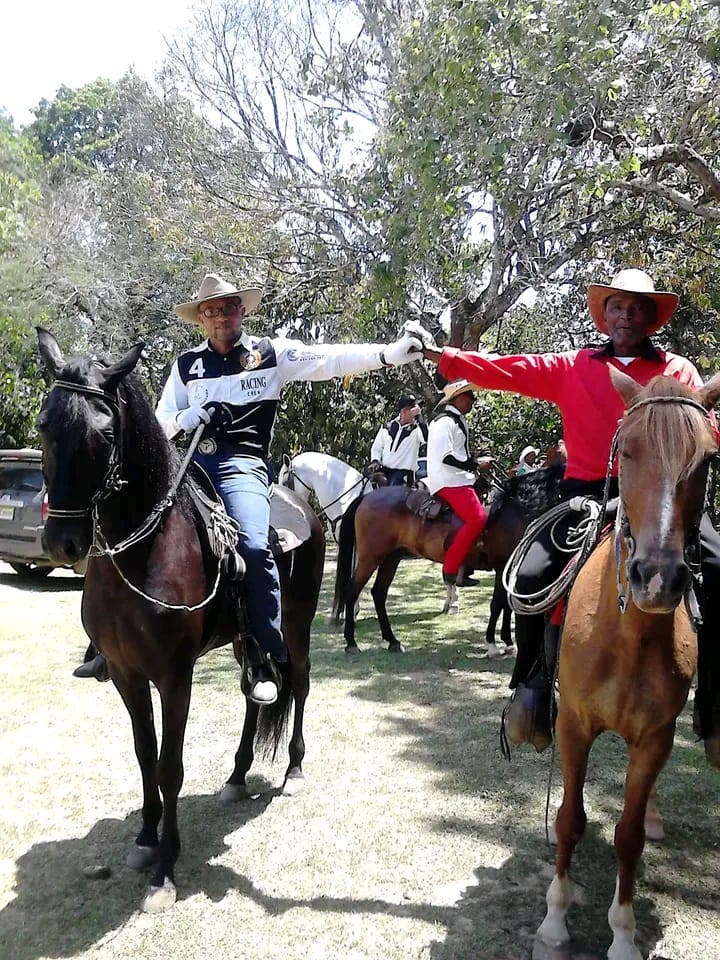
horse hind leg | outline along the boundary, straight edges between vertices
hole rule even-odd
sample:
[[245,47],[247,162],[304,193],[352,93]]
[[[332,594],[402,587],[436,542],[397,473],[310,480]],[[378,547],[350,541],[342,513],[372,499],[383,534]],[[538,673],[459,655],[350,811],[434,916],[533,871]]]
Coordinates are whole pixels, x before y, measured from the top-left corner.
[[362,590],[378,565],[375,561],[365,560],[359,562],[348,585],[345,597],[345,622],[344,629],[345,651],[347,655],[355,655],[360,653],[355,637],[355,606]]
[[401,550],[385,558],[379,568],[371,592],[375,606],[382,637],[388,644],[389,652],[403,653],[402,645],[395,635],[390,624],[387,612],[386,603],[389,588],[395,576],[398,566],[403,555]]
[[615,846],[618,869],[614,899],[608,912],[608,921],[613,933],[613,940],[608,953],[608,960],[642,960],[642,955],[635,944],[636,925],[633,907],[634,886],[637,867],[644,847],[645,835],[644,822],[648,804],[656,779],[671,751],[674,733],[674,723],[668,727],[630,747],[625,790],[625,801],[622,815],[615,829]]
[[[584,808],[583,791],[592,738],[582,735],[580,722],[563,705],[561,700],[556,727],[556,732],[562,764],[564,790],[562,803],[558,811],[555,827],[557,842],[555,874],[546,894],[547,913],[537,932],[537,940],[555,949],[567,943],[570,938],[567,927],[567,915],[572,899],[572,888],[569,876],[569,870],[573,852],[584,831],[587,819]],[[535,958],[543,955],[539,944],[537,949],[532,953]]]
[[157,782],[157,743],[149,681],[143,678],[126,676],[113,671],[113,681],[125,704],[131,719],[135,751],[141,771],[143,790],[142,826],[128,855],[127,864],[134,869],[142,869],[155,863],[159,843],[158,827],[162,814],[162,803]]

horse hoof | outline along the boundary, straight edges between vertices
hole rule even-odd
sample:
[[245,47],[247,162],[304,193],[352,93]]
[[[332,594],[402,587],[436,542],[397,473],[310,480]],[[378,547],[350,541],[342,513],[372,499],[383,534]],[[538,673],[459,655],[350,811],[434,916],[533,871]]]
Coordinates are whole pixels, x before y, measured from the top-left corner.
[[517,656],[517,647],[513,644],[506,646],[504,652],[504,656]]
[[708,763],[713,769],[720,771],[720,735],[716,735],[704,739],[705,756]]
[[404,648],[400,642],[396,642],[392,643],[389,643],[388,652],[393,653],[400,654],[405,652]]
[[228,782],[224,786],[219,794],[220,802],[224,805],[231,805],[248,798],[249,794],[245,784],[232,784]]
[[488,659],[494,659],[499,658],[503,655],[495,643],[488,643],[486,649],[486,654]]
[[142,846],[136,844],[130,849],[126,862],[128,867],[137,870],[141,870],[153,865],[157,857],[157,847]]
[[665,833],[662,819],[658,818],[646,819],[644,824],[646,840],[658,842],[665,839]]
[[166,878],[162,887],[150,886],[146,895],[142,903],[142,911],[146,913],[158,913],[168,908],[174,904],[176,900],[176,887],[170,880]]
[[306,783],[304,776],[301,772],[297,772],[287,775],[281,792],[282,796],[291,797],[296,796],[304,790]]
[[355,656],[361,653],[360,649],[355,645],[350,646],[346,646],[345,651],[346,655],[351,656]]

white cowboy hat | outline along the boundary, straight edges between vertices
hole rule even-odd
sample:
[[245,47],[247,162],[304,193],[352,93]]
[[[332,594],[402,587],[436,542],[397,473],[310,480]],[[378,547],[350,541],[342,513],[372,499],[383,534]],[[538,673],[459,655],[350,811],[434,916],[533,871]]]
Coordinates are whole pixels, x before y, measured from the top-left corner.
[[202,282],[194,300],[176,305],[175,312],[184,322],[193,324],[199,322],[198,309],[200,304],[211,300],[235,296],[240,298],[245,308],[245,314],[248,315],[256,309],[262,296],[262,289],[258,287],[250,287],[243,289],[238,289],[215,274],[206,274]]
[[523,462],[527,456],[531,453],[533,453],[537,456],[539,454],[539,450],[533,446],[530,445],[523,449],[521,453],[519,458],[519,462]]
[[472,392],[480,389],[466,379],[461,379],[450,382],[444,386],[441,397],[436,406],[439,406],[448,402],[458,395],[467,392]]
[[640,269],[626,269],[619,272],[608,285],[600,284],[589,284],[587,292],[588,308],[597,328],[604,334],[609,334],[604,315],[606,299],[614,293],[631,293],[646,296],[656,303],[656,321],[647,330],[648,335],[654,333],[670,320],[677,308],[680,296],[671,292],[656,291],[651,277]]

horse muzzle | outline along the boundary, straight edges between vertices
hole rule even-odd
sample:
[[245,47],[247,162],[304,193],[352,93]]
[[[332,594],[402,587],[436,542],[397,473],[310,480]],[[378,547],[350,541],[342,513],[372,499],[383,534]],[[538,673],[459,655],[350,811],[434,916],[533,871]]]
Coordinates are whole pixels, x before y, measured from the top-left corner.
[[671,613],[682,600],[690,584],[691,576],[689,568],[683,558],[672,557],[644,558],[634,557],[628,565],[628,577],[633,601],[640,610],[650,613]]
[[50,517],[47,521],[43,531],[42,540],[43,546],[50,559],[59,564],[71,566],[85,558],[89,551],[92,541],[92,523],[88,520],[60,520]]

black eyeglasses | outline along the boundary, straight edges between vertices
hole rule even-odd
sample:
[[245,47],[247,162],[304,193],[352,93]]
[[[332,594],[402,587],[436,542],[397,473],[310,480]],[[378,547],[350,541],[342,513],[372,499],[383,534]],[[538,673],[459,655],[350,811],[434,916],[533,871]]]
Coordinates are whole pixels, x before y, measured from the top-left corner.
[[241,300],[232,300],[220,306],[208,306],[200,310],[200,315],[208,319],[213,319],[221,314],[225,316],[231,316],[238,312],[241,304]]

